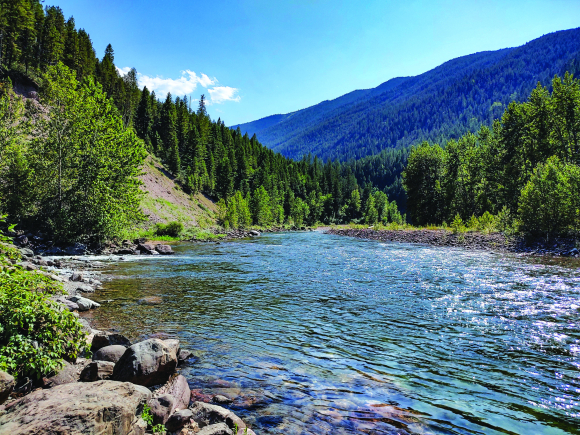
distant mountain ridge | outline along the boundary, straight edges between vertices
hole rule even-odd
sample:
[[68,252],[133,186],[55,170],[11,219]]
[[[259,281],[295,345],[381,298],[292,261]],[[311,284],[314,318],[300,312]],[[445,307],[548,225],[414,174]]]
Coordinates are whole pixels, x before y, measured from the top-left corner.
[[547,87],[555,74],[563,75],[565,71],[577,72],[580,58],[580,28],[547,34],[519,47],[476,53],[451,60],[418,76],[394,78],[372,89],[357,90],[330,101],[324,101],[314,106],[287,114],[269,116],[256,121],[239,125],[242,131],[251,135],[256,134],[261,143],[288,157],[297,158],[309,153],[324,159],[338,159],[343,161],[373,155],[384,149],[405,146],[425,140],[440,141],[457,137],[484,124],[489,124],[502,113],[509,102],[525,100],[538,81]]

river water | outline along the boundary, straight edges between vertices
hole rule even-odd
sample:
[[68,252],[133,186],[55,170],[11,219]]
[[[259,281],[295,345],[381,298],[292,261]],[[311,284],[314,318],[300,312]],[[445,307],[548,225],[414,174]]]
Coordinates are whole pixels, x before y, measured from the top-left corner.
[[[519,257],[458,249],[395,243],[380,243],[313,232],[270,234],[255,239],[211,244],[183,244],[173,247],[177,254],[171,257],[136,257],[111,265],[107,273],[115,276],[94,297],[104,305],[90,314],[97,327],[114,328],[135,340],[153,336],[180,338],[183,348],[195,350],[196,360],[182,370],[198,398],[216,394],[237,397],[231,408],[261,434],[579,434],[580,426],[580,263],[574,261],[539,263]],[[163,302],[153,305],[139,304],[139,298],[158,295]]]

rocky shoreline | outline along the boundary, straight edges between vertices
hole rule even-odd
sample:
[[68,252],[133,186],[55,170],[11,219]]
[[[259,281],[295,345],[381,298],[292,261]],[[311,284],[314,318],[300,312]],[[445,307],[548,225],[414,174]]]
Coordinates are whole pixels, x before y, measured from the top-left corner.
[[[192,352],[182,349],[178,340],[153,338],[132,344],[125,336],[112,331],[95,330],[86,319],[79,318],[87,335],[87,344],[92,354],[89,358],[78,358],[74,361],[67,361],[59,372],[39,380],[21,379],[17,382],[8,374],[0,371],[0,435],[53,434],[145,435],[157,425],[156,432],[171,435],[253,435],[253,431],[234,413],[220,405],[226,405],[233,400],[223,396],[200,395],[197,390],[191,390],[186,378],[179,374],[179,369],[195,362]],[[76,313],[96,309],[101,305],[87,297],[101,286],[104,278],[99,270],[107,266],[100,261],[76,257],[42,257],[34,254],[30,246],[21,250],[24,259],[19,264],[24,268],[47,276],[63,284],[64,294],[52,298],[64,309]],[[166,249],[150,245],[160,255],[169,255]],[[144,241],[139,244],[148,247]]]
[[324,231],[328,234],[385,242],[417,243],[435,246],[456,247],[487,251],[516,253],[521,255],[532,256],[579,257],[580,253],[576,247],[577,241],[571,238],[556,238],[549,241],[541,239],[510,238],[501,233],[491,233],[487,234],[476,232],[455,233],[445,230],[408,230],[375,230],[371,228],[363,229],[339,228],[331,228]]

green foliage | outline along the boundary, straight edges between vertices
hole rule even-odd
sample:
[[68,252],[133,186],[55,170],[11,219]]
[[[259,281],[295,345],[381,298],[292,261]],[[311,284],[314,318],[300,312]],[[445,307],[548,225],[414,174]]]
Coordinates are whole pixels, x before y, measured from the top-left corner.
[[462,219],[458,213],[454,218],[451,224],[451,227],[454,234],[460,233],[464,233],[466,230],[466,228]]
[[[86,335],[82,330],[82,326],[74,315],[49,299],[51,295],[58,294],[63,290],[58,283],[39,273],[25,271],[18,267],[2,268],[0,275],[0,341],[0,370],[5,371],[17,377],[29,377],[38,379],[56,371],[62,366],[63,359],[75,359],[86,344]],[[0,253],[0,267],[8,264],[5,256]]]
[[442,195],[441,183],[444,167],[444,150],[438,145],[431,145],[424,143],[412,150],[409,156],[408,164],[403,173],[403,182],[408,196],[407,207],[413,219],[413,223],[417,225],[424,225],[430,223],[437,223],[441,221],[441,207]]
[[540,85],[535,88],[526,102],[509,104],[500,121],[495,122],[492,129],[483,126],[476,134],[467,134],[457,140],[449,141],[444,148],[424,144],[412,150],[403,177],[408,197],[408,209],[415,224],[440,223],[457,215],[468,222],[467,227],[487,231],[499,230],[511,234],[518,230],[545,235],[578,231],[577,214],[577,173],[580,163],[580,122],[580,82],[567,73],[563,79],[556,77],[552,80],[552,93]]
[[154,434],[157,433],[161,433],[166,431],[165,426],[162,424],[153,425],[153,416],[151,413],[151,409],[148,404],[145,404],[142,412],[141,417],[147,424],[149,430],[150,429]]
[[157,223],[155,229],[155,234],[158,236],[163,236],[178,237],[183,232],[184,228],[183,224],[177,221],[173,221],[166,224]]
[[90,78],[80,85],[71,71],[61,63],[48,68],[42,100],[50,110],[47,115],[34,113],[31,109],[26,116],[35,120],[32,130],[22,119],[20,103],[11,101],[10,96],[0,97],[0,105],[9,110],[0,117],[0,133],[8,138],[0,147],[0,153],[9,163],[0,170],[0,198],[11,221],[46,231],[60,241],[68,241],[109,238],[119,234],[126,228],[143,219],[139,206],[141,195],[138,177],[145,154],[142,143],[131,130],[125,129],[117,110],[98,85]]
[[522,191],[519,200],[519,214],[523,229],[531,233],[549,235],[572,233],[580,234],[580,166],[568,163],[564,163],[556,156],[549,158],[546,163],[540,164],[536,167],[532,176]]

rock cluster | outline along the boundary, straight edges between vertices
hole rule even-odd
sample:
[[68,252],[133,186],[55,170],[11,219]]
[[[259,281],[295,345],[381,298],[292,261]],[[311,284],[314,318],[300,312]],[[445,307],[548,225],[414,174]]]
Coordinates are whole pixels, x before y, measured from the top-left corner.
[[[69,363],[56,375],[43,381],[43,387],[21,398],[0,407],[0,435],[34,434],[39,435],[65,434],[70,435],[145,435],[148,423],[143,419],[144,404],[148,405],[154,424],[165,425],[166,435],[221,434],[232,435],[237,427],[239,434],[254,434],[239,417],[229,410],[216,405],[194,401],[187,380],[175,372],[178,363],[192,356],[190,352],[181,350],[179,341],[153,338],[130,345],[129,340],[119,334],[99,332],[93,337],[93,346],[98,348],[94,353],[91,361],[81,359],[74,363]],[[0,371],[0,401],[6,400],[14,385],[14,378]]]

